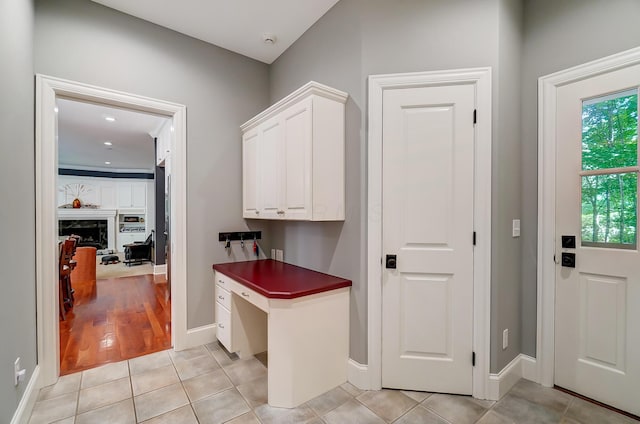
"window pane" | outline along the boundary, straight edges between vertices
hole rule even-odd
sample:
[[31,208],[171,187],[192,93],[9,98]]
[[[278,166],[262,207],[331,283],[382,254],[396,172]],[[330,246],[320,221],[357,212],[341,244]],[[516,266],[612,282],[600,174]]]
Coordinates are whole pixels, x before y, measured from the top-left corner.
[[582,115],[582,170],[588,170],[637,166],[638,113],[638,95],[636,89],[590,100],[583,102]]
[[617,244],[620,246],[606,246],[608,247],[635,248],[636,244],[637,202],[637,172],[630,173],[582,176],[582,245],[591,245],[598,243]]

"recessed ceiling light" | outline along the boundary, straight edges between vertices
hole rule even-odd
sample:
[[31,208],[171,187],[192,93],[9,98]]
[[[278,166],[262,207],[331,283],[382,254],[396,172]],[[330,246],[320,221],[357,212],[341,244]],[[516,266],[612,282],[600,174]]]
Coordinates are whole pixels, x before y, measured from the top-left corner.
[[106,116],[104,119],[109,122],[115,122],[116,120],[115,118],[110,116]]
[[104,145],[108,146],[112,146],[113,143],[110,141],[106,141],[105,140]]
[[105,165],[109,165],[112,163],[109,161],[105,161],[105,163],[104,161]]

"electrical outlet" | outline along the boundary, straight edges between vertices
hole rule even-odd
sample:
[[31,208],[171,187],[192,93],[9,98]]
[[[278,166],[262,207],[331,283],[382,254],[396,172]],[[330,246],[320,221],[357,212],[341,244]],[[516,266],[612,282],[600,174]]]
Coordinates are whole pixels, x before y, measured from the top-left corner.
[[19,356],[15,361],[14,364],[14,386],[18,386],[19,382],[24,380],[26,373],[26,369],[22,369],[21,364],[21,360]]
[[283,260],[283,250],[277,249],[276,250],[276,260],[282,262]]
[[508,336],[509,330],[507,329],[506,328],[503,332],[502,344],[502,348],[503,350],[507,349],[508,345]]

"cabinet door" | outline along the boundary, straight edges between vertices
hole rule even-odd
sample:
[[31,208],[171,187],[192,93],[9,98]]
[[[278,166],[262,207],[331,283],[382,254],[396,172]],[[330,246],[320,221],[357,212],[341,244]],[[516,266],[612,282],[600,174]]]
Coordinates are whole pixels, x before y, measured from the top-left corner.
[[258,131],[254,130],[244,134],[242,139],[243,175],[243,218],[260,218],[260,213],[258,205]]
[[140,183],[131,183],[131,207],[136,208],[146,208],[146,198],[147,184],[144,182]]
[[312,145],[312,104],[311,98],[285,111],[282,117],[283,134],[282,143],[284,162],[283,166],[281,207],[284,212],[284,219],[311,219],[312,189],[311,185],[312,163],[311,149]]
[[281,127],[281,122],[277,119],[273,119],[258,127],[258,156],[260,160],[258,164],[258,169],[259,215],[263,218],[282,218],[284,213],[281,207],[281,160],[282,156]]
[[116,184],[104,182],[100,188],[101,194],[100,207],[104,209],[114,209],[117,207],[116,200]]
[[120,182],[117,186],[118,203],[117,201],[118,208],[132,208],[132,192],[131,183],[125,182]]

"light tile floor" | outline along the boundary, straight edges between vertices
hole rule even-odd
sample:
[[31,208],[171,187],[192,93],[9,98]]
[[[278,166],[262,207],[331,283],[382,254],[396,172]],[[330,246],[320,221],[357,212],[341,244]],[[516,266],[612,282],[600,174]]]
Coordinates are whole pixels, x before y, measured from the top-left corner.
[[391,390],[362,391],[347,382],[295,409],[273,408],[267,405],[266,357],[260,356],[244,360],[236,359],[215,343],[179,352],[164,351],[62,377],[55,385],[41,389],[29,423],[86,424],[92,423],[207,424],[221,423],[242,424],[295,424],[371,424],[386,423],[409,424],[446,424],[561,423],[565,424],[638,423],[629,418],[555,390],[522,379],[500,402],[483,401],[464,396]]

